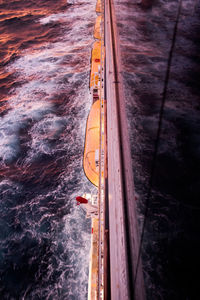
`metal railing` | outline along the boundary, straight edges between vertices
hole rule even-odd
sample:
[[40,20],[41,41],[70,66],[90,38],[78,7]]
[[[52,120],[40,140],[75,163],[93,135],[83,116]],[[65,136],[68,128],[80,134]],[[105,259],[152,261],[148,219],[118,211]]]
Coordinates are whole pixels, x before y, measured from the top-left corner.
[[99,233],[98,254],[98,284],[97,299],[103,299],[104,297],[104,259],[104,217],[105,199],[104,188],[105,190],[104,183],[104,148],[105,150],[104,144],[105,140],[104,131],[104,119],[105,121],[104,112],[104,58],[105,54],[104,49],[104,1],[102,0],[101,15],[102,16],[101,21],[101,49],[100,72],[100,85],[99,90],[100,94],[99,99],[100,97],[100,127],[99,150],[99,181],[98,198],[99,222],[98,235]]

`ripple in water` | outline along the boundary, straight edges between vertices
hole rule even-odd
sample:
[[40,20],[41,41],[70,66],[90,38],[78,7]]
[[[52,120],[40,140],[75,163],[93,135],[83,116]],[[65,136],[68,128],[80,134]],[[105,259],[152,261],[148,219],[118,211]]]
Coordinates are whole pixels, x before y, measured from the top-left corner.
[[[199,256],[200,246],[199,236],[200,232],[199,206],[200,192],[199,187],[200,135],[199,102],[199,27],[199,1],[183,0],[170,73],[164,111],[156,164],[149,202],[148,216],[146,220],[145,231],[142,247],[144,274],[148,300],[156,299],[197,299],[199,294],[199,285],[198,281],[200,264]],[[135,187],[138,196],[137,200],[140,228],[142,228],[147,201],[155,143],[158,126],[158,120],[161,104],[169,54],[178,8],[179,1],[149,1],[154,5],[145,10],[138,1],[128,1],[115,0],[117,19],[122,57],[122,67],[126,98],[126,106],[128,118]]]
[[83,211],[75,206],[75,196],[92,188],[84,176],[82,169],[82,160],[86,119],[91,103],[89,93],[90,51],[93,40],[93,28],[95,17],[95,1],[55,1],[36,1],[28,3],[22,0],[17,2],[2,1],[0,5],[1,9],[0,19],[1,27],[0,36],[2,43],[0,50],[2,59],[0,73],[0,92],[1,96],[0,117],[0,234],[0,299],[86,299],[87,295],[88,269],[88,262],[90,242],[90,223],[85,218]]

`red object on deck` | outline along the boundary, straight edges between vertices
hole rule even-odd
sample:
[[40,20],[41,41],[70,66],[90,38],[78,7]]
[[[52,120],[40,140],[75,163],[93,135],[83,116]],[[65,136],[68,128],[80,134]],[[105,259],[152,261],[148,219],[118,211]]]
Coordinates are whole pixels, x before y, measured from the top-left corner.
[[78,205],[79,205],[83,203],[86,203],[84,204],[88,203],[88,200],[82,197],[78,196],[77,198],[76,196],[77,204]]

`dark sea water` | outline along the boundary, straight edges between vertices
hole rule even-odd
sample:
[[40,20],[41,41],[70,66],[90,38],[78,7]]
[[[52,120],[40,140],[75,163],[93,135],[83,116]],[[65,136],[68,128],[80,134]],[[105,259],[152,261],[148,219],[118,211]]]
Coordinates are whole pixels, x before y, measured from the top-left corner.
[[[88,264],[90,241],[90,226],[80,208],[75,206],[74,197],[92,189],[82,171],[82,160],[86,119],[91,105],[89,94],[90,51],[93,41],[93,29],[95,17],[95,1],[77,0],[56,0],[14,1],[0,0],[0,299],[24,299],[79,300],[87,298]],[[199,1],[183,0],[167,90],[161,133],[149,201],[147,201],[154,149],[168,60],[179,2],[175,0],[163,0],[152,1],[153,6],[148,9],[142,8],[138,1],[115,1],[122,56],[123,73],[133,162],[133,167],[140,225],[141,231],[147,204],[149,206],[142,245],[142,254],[146,288],[148,300],[182,300],[199,299],[200,239],[200,171],[199,62],[200,36]]]
[[200,60],[199,52],[200,44],[200,1],[183,0],[180,13],[167,88],[157,154],[153,174],[152,169],[158,125],[159,116],[162,102],[169,57],[180,0],[161,0],[149,1],[153,5],[148,8],[141,7],[140,1],[127,1],[115,0],[115,4],[122,57],[122,67],[124,82],[132,158],[139,217],[140,228],[142,233],[145,212],[147,212],[144,234],[142,241],[142,254],[147,300],[187,300],[200,299],[199,285],[200,257],[200,139]]
[[11,1],[1,0],[0,5],[0,299],[87,299],[88,264],[90,241],[90,224],[86,222],[84,214],[81,209],[75,206],[75,196],[91,189],[82,171],[82,160],[86,120],[91,103],[89,96],[90,53],[93,40],[93,28],[95,17],[95,1],[79,0],[72,1],[60,0]]

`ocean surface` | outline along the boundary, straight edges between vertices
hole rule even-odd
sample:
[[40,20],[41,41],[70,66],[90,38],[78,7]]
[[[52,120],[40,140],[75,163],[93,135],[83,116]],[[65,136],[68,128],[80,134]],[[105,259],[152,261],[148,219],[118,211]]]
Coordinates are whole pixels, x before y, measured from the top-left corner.
[[72,299],[87,299],[88,265],[90,242],[90,225],[80,207],[76,206],[75,197],[93,189],[83,174],[82,161],[86,121],[91,103],[89,91],[90,54],[93,41],[93,29],[95,17],[95,1],[79,0],[36,0],[32,1],[18,0],[14,1],[0,0],[0,7],[0,299],[18,300],[29,299]]
[[[142,241],[141,245],[147,300],[187,300],[200,299],[199,285],[200,255],[200,85],[200,58],[199,54],[200,44],[200,2],[188,0],[153,0],[144,1],[147,5],[141,5],[140,1],[135,0],[131,1],[114,0],[119,36],[119,43],[121,51],[122,70],[126,99],[126,105],[131,146],[131,150],[140,229]],[[159,137],[158,133],[159,119],[161,119]]]
[[[83,174],[82,161],[86,121],[91,104],[89,89],[90,57],[93,40],[93,27],[96,16],[95,9],[96,0],[45,0],[26,1],[22,0],[0,0],[0,299],[17,300],[58,300],[87,300],[88,265],[90,242],[90,224],[80,207],[76,206],[75,197],[93,189]],[[142,243],[142,254],[147,300],[188,300],[199,299],[200,243],[199,239],[200,233],[200,155],[199,78],[200,14],[199,1],[182,0],[181,8],[167,86],[166,76],[176,20],[180,1],[172,0],[149,1],[153,5],[142,7],[139,0],[115,0],[124,82],[135,186],[137,196],[138,218],[141,232],[146,218]],[[166,88],[164,108],[156,159],[153,163],[159,118],[165,86]]]

